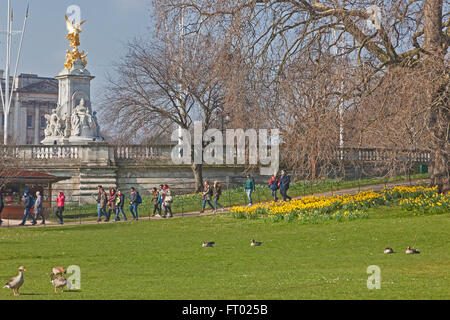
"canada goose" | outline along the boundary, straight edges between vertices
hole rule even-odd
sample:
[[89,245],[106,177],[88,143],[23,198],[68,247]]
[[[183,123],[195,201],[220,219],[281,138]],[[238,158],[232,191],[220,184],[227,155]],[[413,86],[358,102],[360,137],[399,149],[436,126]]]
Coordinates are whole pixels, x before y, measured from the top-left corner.
[[215,244],[215,242],[203,242],[202,245],[202,247],[213,247]]
[[262,242],[255,242],[255,241],[253,238],[251,241],[251,246],[261,246],[262,244]]
[[17,276],[12,278],[7,282],[3,288],[9,288],[13,290],[14,297],[15,296],[19,296],[20,294],[19,290],[20,288],[23,284],[24,283],[23,272],[27,270],[24,266],[20,266],[18,270],[19,274]]
[[53,279],[52,277],[51,283],[54,285],[55,291],[56,294],[59,287],[62,291],[60,292],[64,292],[64,287],[67,286],[69,290],[71,289],[71,285],[70,281],[66,281],[68,280],[62,276],[59,276]]
[[419,254],[420,252],[420,251],[416,249],[412,249],[409,245],[406,250],[406,254]]
[[394,253],[394,250],[393,249],[388,247],[389,248],[385,248],[384,252],[385,254],[389,254]]

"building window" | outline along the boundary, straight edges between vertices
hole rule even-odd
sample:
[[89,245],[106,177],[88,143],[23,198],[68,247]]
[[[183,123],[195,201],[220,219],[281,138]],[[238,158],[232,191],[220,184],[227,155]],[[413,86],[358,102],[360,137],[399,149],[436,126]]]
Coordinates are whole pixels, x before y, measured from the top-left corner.
[[33,116],[31,115],[27,115],[27,128],[33,128]]
[[42,128],[46,128],[47,123],[46,120],[45,116],[41,116],[40,121],[40,127]]

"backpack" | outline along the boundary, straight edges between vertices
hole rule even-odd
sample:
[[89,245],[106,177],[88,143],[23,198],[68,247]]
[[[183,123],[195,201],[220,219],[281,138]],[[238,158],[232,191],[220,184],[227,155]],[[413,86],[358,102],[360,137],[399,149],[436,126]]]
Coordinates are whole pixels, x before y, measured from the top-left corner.
[[269,186],[270,189],[272,190],[276,190],[280,187],[278,186],[279,180],[277,182],[277,179],[273,180],[272,180]]
[[142,199],[139,193],[138,194],[138,200],[137,198],[138,204],[140,204],[142,203]]
[[33,197],[30,196],[30,202],[29,207],[32,208],[33,207],[35,202]]

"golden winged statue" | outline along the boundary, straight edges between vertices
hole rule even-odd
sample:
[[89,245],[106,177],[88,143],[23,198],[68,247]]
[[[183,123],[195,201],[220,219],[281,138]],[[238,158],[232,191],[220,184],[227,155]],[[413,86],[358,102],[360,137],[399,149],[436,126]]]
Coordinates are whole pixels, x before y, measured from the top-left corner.
[[87,21],[85,20],[79,23],[75,23],[75,20],[71,22],[65,14],[66,28],[69,34],[65,37],[70,41],[70,46],[72,49],[72,51],[68,50],[66,52],[66,58],[65,67],[68,69],[72,68],[73,62],[80,59],[83,63],[86,68],[87,63],[86,58],[87,54],[83,51],[80,53],[78,50],[78,46],[80,46],[79,34],[82,32],[81,25]]

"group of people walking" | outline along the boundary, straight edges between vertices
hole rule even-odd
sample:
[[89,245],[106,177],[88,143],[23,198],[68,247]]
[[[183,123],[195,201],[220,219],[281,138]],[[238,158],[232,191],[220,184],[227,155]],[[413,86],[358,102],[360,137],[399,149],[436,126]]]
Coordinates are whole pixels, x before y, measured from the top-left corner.
[[[28,218],[31,218],[32,222],[32,225],[36,225],[39,218],[41,218],[41,224],[45,225],[45,217],[43,207],[43,197],[40,191],[36,191],[35,198],[30,194],[29,190],[25,190],[23,195],[24,209],[24,216],[19,226],[24,226]],[[63,224],[62,213],[64,209],[65,197],[63,192],[60,192],[57,198],[57,207],[56,216],[60,219],[59,224]],[[0,226],[2,222],[1,217],[1,212],[3,208],[3,199],[1,194],[0,196]]]
[[[173,198],[169,186],[166,184],[162,184],[159,186],[159,190],[155,187],[153,187],[152,192],[152,199],[151,201],[153,205],[153,211],[152,215],[159,217],[165,218],[169,217],[173,217],[172,209],[171,206],[173,202]],[[163,210],[163,216],[161,214]]]
[[[120,221],[120,216],[127,222],[127,217],[124,211],[125,201],[125,196],[120,189],[110,188],[108,194],[100,184],[93,196],[97,203],[97,222],[102,222],[102,217],[105,216],[105,222],[110,221],[111,216],[114,215],[114,221]],[[153,205],[153,216],[165,218],[173,216],[172,210],[173,196],[169,187],[167,184],[160,184],[159,190],[155,187],[151,190],[152,197],[151,202]],[[42,217],[41,224],[45,224],[45,217],[43,213],[43,198],[39,191],[36,192],[36,198],[33,198],[29,191],[25,190],[23,197],[24,205],[24,216],[22,221],[19,225],[23,226],[30,216],[33,225],[37,224],[37,218]],[[212,186],[209,181],[204,181],[204,185],[202,193],[202,202],[201,213],[204,213],[207,203],[215,214],[220,207],[224,211],[224,206],[218,202],[222,194],[222,186],[218,181],[214,181]],[[268,185],[271,190],[274,201],[278,201],[277,191],[279,188],[283,201],[290,201],[291,197],[287,195],[290,182],[290,177],[284,169],[279,177],[276,172],[271,178]],[[138,207],[142,202],[141,194],[133,187],[131,187],[130,192],[129,210],[134,221],[139,219]],[[252,194],[256,189],[255,182],[253,178],[248,173],[244,188],[249,202],[248,206],[253,205]],[[63,224],[63,216],[65,201],[65,194],[61,191],[56,199],[57,205],[56,215],[59,220],[59,224]],[[2,196],[0,193],[0,226],[2,222],[1,215],[4,205]]]
[[[221,184],[217,181],[214,181],[213,185],[211,186],[209,182],[210,181],[205,181],[203,190],[202,195],[202,208],[200,212],[203,213],[207,203],[215,214],[217,212],[217,208],[221,206],[223,212],[225,208],[223,205],[219,203],[219,199],[222,193],[222,188]],[[211,200],[214,200],[214,206],[211,202]]]
[[[114,221],[120,221],[120,214],[126,222],[127,221],[127,217],[124,211],[125,201],[125,196],[120,189],[110,188],[108,195],[102,185],[97,186],[98,192],[93,194],[93,196],[96,200],[97,204],[97,222],[102,222],[102,216],[105,216],[105,222],[109,222],[111,217],[114,213]],[[134,220],[139,220],[138,207],[142,202],[142,199],[138,191],[133,187],[131,187],[130,192],[130,197],[131,201],[129,202],[130,206],[129,209]]]
[[[284,202],[285,201],[293,199],[287,195],[287,191],[288,191],[290,183],[290,176],[288,175],[286,170],[281,170],[281,177],[276,173],[274,173],[269,182],[269,187],[271,190],[272,195],[275,202],[278,201],[277,190],[279,189]],[[246,180],[244,185],[244,189],[247,195],[249,203],[248,206],[253,206],[252,194],[256,189],[254,180],[249,173]]]

